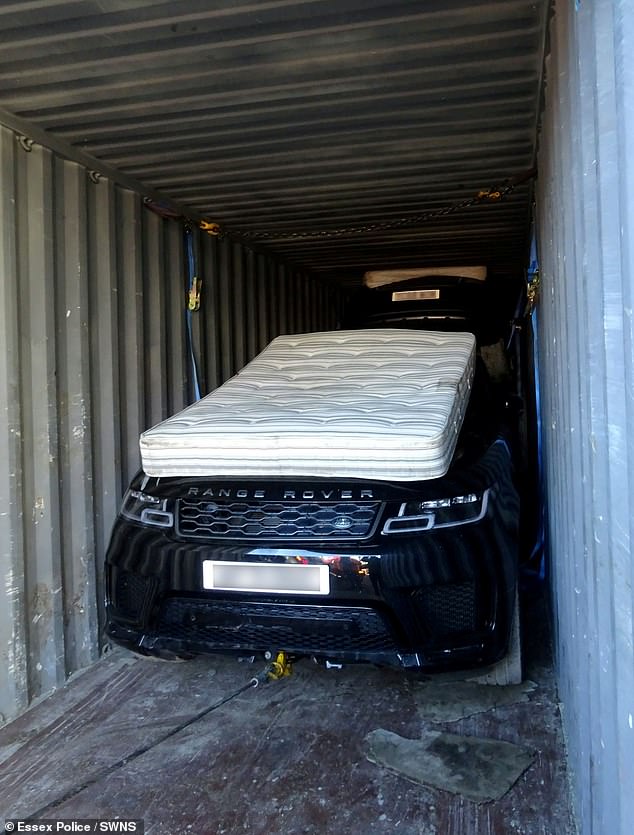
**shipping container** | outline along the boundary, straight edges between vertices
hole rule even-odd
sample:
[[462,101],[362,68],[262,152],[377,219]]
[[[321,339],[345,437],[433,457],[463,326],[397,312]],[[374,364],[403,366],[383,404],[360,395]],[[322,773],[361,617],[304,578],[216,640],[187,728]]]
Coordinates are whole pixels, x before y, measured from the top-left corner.
[[122,494],[139,465],[139,434],[233,376],[276,335],[338,328],[348,301],[368,270],[485,264],[492,276],[532,279],[537,301],[532,316],[541,459],[533,447],[533,469],[544,493],[545,571],[554,631],[555,661],[579,832],[629,834],[634,811],[634,656],[632,535],[634,498],[634,7],[626,0],[461,0],[206,2],[43,0],[5,3],[0,9],[0,549],[5,598],[0,613],[0,713],[6,722],[100,657],[103,646],[103,559]]

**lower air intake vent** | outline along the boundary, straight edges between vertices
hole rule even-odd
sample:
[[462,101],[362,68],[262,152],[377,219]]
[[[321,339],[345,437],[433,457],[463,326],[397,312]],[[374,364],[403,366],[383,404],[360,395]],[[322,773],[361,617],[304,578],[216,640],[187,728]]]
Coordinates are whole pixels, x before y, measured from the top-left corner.
[[266,650],[280,647],[292,652],[309,653],[361,652],[385,650],[396,651],[387,623],[379,613],[371,609],[356,607],[320,606],[285,604],[267,604],[220,600],[206,602],[177,598],[167,600],[161,614],[160,633],[169,637],[205,644],[212,648]]
[[136,574],[123,571],[118,573],[116,579],[113,603],[118,612],[122,617],[134,621],[140,621],[142,612],[145,604],[148,592],[153,583],[151,579],[146,579]]
[[424,621],[430,633],[438,637],[476,630],[477,624],[476,586],[474,582],[469,581],[464,583],[438,585],[418,589],[413,593],[412,597],[420,616]]

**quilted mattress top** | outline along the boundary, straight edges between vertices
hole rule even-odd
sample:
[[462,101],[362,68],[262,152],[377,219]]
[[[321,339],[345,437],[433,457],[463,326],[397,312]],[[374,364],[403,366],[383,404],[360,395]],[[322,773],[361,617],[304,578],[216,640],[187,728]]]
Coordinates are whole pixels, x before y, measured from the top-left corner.
[[450,464],[468,401],[475,360],[475,337],[469,333],[451,333],[394,329],[379,329],[284,335],[273,340],[265,350],[235,376],[201,400],[140,435],[143,470],[150,476],[259,477],[307,476],[397,480],[420,480],[443,476]]

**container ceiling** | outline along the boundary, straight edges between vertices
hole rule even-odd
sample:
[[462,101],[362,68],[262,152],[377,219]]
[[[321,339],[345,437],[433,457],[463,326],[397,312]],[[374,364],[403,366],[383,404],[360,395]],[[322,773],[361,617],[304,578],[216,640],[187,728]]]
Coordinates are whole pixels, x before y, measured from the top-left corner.
[[[435,217],[428,215],[461,203],[487,189],[512,184],[534,167],[547,0],[411,0],[169,0],[74,0],[9,2],[0,5],[0,121],[42,129],[64,146],[92,157],[238,235],[258,235],[250,240],[330,279],[357,280],[364,270],[450,263],[484,263],[500,272],[524,266],[533,183],[526,179],[502,200],[488,200]],[[331,231],[351,228],[363,231],[332,235]],[[383,226],[395,220],[403,224],[389,230]]]

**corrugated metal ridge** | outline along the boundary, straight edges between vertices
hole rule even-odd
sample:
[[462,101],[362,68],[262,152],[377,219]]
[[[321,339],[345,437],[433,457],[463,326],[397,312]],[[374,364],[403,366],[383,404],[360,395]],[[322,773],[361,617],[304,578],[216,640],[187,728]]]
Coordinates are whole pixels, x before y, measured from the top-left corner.
[[[78,1],[2,5],[0,9],[0,106],[18,118],[29,121],[127,177],[237,231],[273,228],[304,229],[367,223],[378,217],[417,214],[463,199],[533,166],[547,0],[492,0],[476,3],[465,0],[339,0],[274,0],[267,2],[180,0],[178,4],[143,0],[117,5]],[[523,263],[531,189],[521,188],[506,203],[504,213],[483,205],[453,218],[454,250],[450,259],[473,260],[472,239],[464,225],[474,223],[480,231],[479,252],[493,268],[509,269],[508,258],[500,258],[499,238],[512,230],[517,266]],[[369,238],[381,250],[350,271],[349,251],[337,241],[323,241],[318,254],[309,247],[275,248],[306,268],[334,274],[338,262],[350,278],[358,278],[365,268],[388,266],[398,253],[403,260],[403,237],[384,233]],[[412,257],[420,260],[419,238],[448,228],[445,221],[411,229]]]
[[7,111],[0,109],[0,125],[12,130],[23,142],[25,150],[29,150],[30,143],[34,142],[53,151],[59,156],[70,161],[77,162],[87,169],[94,176],[102,176],[111,180],[116,184],[132,190],[144,197],[159,201],[176,212],[181,213],[193,220],[201,220],[201,216],[194,210],[173,201],[166,195],[127,175],[122,171],[109,165],[105,161],[86,153],[63,139],[46,131],[37,125],[27,120],[22,119]]

